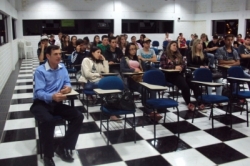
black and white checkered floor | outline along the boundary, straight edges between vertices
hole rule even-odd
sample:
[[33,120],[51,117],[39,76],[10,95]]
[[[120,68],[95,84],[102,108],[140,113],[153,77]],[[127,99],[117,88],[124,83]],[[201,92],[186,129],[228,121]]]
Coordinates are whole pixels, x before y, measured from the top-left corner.
[[[79,166],[84,165],[127,166],[165,166],[169,165],[178,166],[212,166],[216,165],[229,166],[250,166],[250,128],[246,127],[246,111],[240,115],[240,108],[235,108],[233,115],[233,129],[229,129],[229,118],[224,116],[218,116],[215,121],[215,129],[211,130],[211,122],[208,118],[210,112],[197,114],[193,124],[191,122],[192,113],[189,112],[183,102],[181,95],[178,100],[179,104],[181,125],[181,129],[180,140],[176,135],[176,120],[177,118],[176,109],[169,109],[165,123],[161,120],[157,126],[157,139],[154,146],[153,135],[153,122],[147,119],[142,129],[142,108],[141,103],[137,104],[136,120],[137,143],[133,143],[133,131],[129,125],[124,134],[123,124],[111,122],[112,131],[110,134],[111,138],[109,147],[106,144],[106,133],[100,134],[99,130],[100,120],[100,111],[99,106],[94,106],[89,108],[90,116],[88,120],[84,119],[74,154],[75,159],[73,164],[63,162],[57,157],[53,157],[57,166],[63,166],[70,165]],[[40,166],[44,164],[40,157],[37,148],[38,136],[34,118],[29,110],[32,103],[33,91],[33,73],[38,65],[37,59],[23,60],[14,91],[3,133],[2,140],[0,147],[0,166]],[[64,135],[64,131],[63,126],[58,126],[55,131],[55,136],[59,137]],[[221,115],[225,114],[223,108],[215,108],[215,115]],[[78,99],[75,102],[77,109],[83,109],[82,104]],[[72,78],[72,82],[76,81]]]

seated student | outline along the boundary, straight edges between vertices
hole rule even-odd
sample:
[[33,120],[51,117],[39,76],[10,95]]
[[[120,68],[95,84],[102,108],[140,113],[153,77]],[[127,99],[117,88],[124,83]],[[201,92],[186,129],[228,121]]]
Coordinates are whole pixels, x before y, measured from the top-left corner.
[[164,41],[169,41],[170,43],[171,39],[170,37],[169,39],[169,33],[167,32],[165,33],[165,37]]
[[[120,67],[121,72],[136,72],[138,73],[143,71],[143,69],[139,59],[138,58],[136,54],[136,45],[133,43],[129,43],[126,47],[125,56],[121,58]],[[128,88],[134,91],[141,92],[142,87],[141,86],[139,83],[140,80],[141,82],[142,75],[134,75],[136,76],[128,77],[127,81],[128,87]],[[155,113],[156,115],[156,121],[158,121],[163,117],[155,111],[151,113],[150,116],[153,120],[154,116]],[[156,94],[155,92],[151,92],[150,96],[152,97],[150,98],[156,98]]]
[[185,72],[186,67],[185,63],[183,60],[182,56],[179,51],[177,45],[178,45],[176,41],[171,41],[168,45],[165,52],[162,55],[160,61],[160,65],[162,69],[176,69],[181,71],[181,73],[174,73],[166,74],[167,81],[175,85],[182,91],[182,95],[187,105],[189,110],[194,111],[195,106],[190,101],[190,88],[187,83],[183,75],[184,70]]
[[120,71],[119,64],[118,66],[116,65],[111,65],[115,63],[120,63],[120,60],[123,55],[122,50],[121,52],[120,48],[116,47],[117,43],[116,42],[116,38],[114,37],[110,37],[109,39],[109,43],[110,43],[108,48],[104,54],[105,59],[107,60],[110,66],[109,67],[110,72],[115,73],[120,73],[119,69]]
[[140,37],[140,39],[135,42],[139,43],[143,48],[144,46],[143,47],[144,40],[146,37],[146,35],[145,34],[141,34]]
[[209,68],[214,68],[214,54],[209,53],[206,51],[210,50],[208,49],[206,44],[207,36],[207,35],[203,33],[201,36],[202,44],[203,51],[206,52],[205,56],[207,56],[207,57],[209,61]]
[[[84,88],[86,90],[92,90],[96,88],[98,88],[98,84],[99,82],[102,78],[101,73],[109,73],[109,67],[108,62],[102,54],[100,48],[96,47],[97,46],[92,46],[89,55],[89,57],[83,59],[81,67],[81,76],[79,79],[80,82],[84,82],[85,83]],[[110,119],[111,120],[121,123],[120,119],[115,116],[111,116]],[[93,101],[93,96],[87,96],[92,99]]]
[[68,48],[70,43],[69,39],[70,41],[69,36],[70,35],[64,34],[62,37],[62,43],[61,41],[62,46],[63,47],[61,47],[63,51],[68,51]]
[[108,36],[107,35],[103,35],[102,38],[102,43],[97,45],[98,48],[100,48],[102,56],[103,54],[104,56],[104,54],[106,51],[108,47],[108,43],[109,45],[108,40]]
[[240,45],[238,51],[238,52],[240,56],[240,62],[241,66],[247,69],[250,69],[250,37],[248,34],[245,38],[245,40],[244,44]]
[[59,32],[58,35],[58,40],[57,38],[54,45],[56,45],[60,47],[61,49],[62,45],[61,42],[62,38],[62,34],[63,36],[62,32]]
[[83,59],[87,57],[89,53],[90,52],[86,51],[86,47],[87,47],[83,40],[82,39],[78,39],[76,42],[76,51],[73,52],[71,57],[71,61],[73,65],[79,65],[79,66],[75,66],[75,68],[78,72],[81,68],[80,64],[81,66]]
[[213,40],[209,42],[206,50],[207,52],[213,54],[214,56],[216,52],[219,47],[218,38],[217,34],[216,36],[215,34],[213,37]]
[[[203,41],[199,39],[193,42],[193,45],[190,52],[189,53],[187,57],[187,65],[191,67],[204,68],[209,68],[208,65],[208,60],[206,55],[206,52],[203,52],[202,45],[203,45]],[[216,87],[216,95],[221,95],[222,93],[222,86],[220,87]],[[201,91],[194,87],[193,86],[195,95],[200,95]],[[222,83],[222,78],[218,78],[220,79],[214,79],[213,81],[218,83]],[[212,88],[210,87],[208,87],[208,94],[212,94]],[[201,111],[202,110],[204,109],[204,105],[202,105],[199,107]],[[217,105],[221,106],[223,105],[219,104]]]
[[76,48],[77,44],[76,46],[77,37],[76,36],[72,36],[71,39],[70,43],[69,44],[67,52],[68,54],[72,54],[72,52],[76,50]]
[[48,41],[49,43],[48,39],[49,40],[47,36],[42,36],[40,42],[40,46],[37,50],[37,53],[40,64],[39,62],[39,66],[40,65],[45,63],[47,59],[46,54],[46,50],[48,46]]
[[51,34],[49,39],[49,43],[50,45],[54,45],[55,43],[54,34]]
[[179,50],[181,54],[183,57],[186,56],[186,52],[188,48],[187,43],[186,45],[186,40],[183,36],[183,33],[179,33],[179,35],[177,39],[178,45]]
[[131,38],[131,43],[134,43],[136,46],[137,50],[142,48],[141,44],[139,43],[137,43],[136,38],[137,37],[133,36]]
[[86,48],[87,51],[89,51],[91,46],[90,47],[90,42],[88,37],[87,36],[83,38],[83,40],[87,47]]
[[73,162],[74,158],[69,154],[69,150],[74,150],[80,132],[81,126],[83,119],[83,114],[77,110],[67,105],[63,104],[62,100],[66,100],[66,94],[70,92],[71,88],[70,79],[67,71],[64,65],[60,64],[61,56],[61,51],[59,46],[53,45],[47,48],[47,52],[46,56],[48,60],[45,64],[40,65],[36,70],[34,76],[35,85],[34,92],[34,100],[32,105],[30,109],[31,112],[40,123],[40,127],[41,131],[40,139],[43,139],[44,165],[47,166],[56,166],[53,160],[54,152],[54,135],[55,123],[54,116],[59,116],[69,121],[68,125],[68,129],[60,145],[56,148],[55,153],[64,161],[69,162]]
[[[150,64],[152,62],[156,62],[157,60],[155,53],[156,52],[152,49],[150,49],[150,44],[151,40],[148,38],[144,38],[143,47],[142,49],[137,50],[137,55],[139,60],[143,61],[144,63],[142,63],[144,69],[148,70],[152,68]],[[145,67],[144,65],[145,64]]]
[[91,42],[91,46],[98,46],[96,45],[101,44],[100,37],[97,35],[95,35],[92,43]]
[[125,54],[125,50],[126,48],[127,42],[124,35],[120,35],[118,39],[118,46],[120,49],[121,51],[122,49],[123,54]]

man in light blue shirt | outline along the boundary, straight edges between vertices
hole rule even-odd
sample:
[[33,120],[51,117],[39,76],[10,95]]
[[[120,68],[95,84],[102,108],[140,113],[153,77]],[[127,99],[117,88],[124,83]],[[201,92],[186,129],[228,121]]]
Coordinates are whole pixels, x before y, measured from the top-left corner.
[[39,139],[43,139],[44,166],[55,166],[53,159],[54,153],[53,143],[54,135],[55,123],[54,116],[59,116],[69,121],[68,129],[62,142],[56,149],[56,154],[63,160],[67,162],[73,162],[74,160],[70,154],[68,150],[74,150],[80,132],[81,126],[83,119],[83,114],[71,107],[62,103],[62,101],[66,99],[66,94],[70,92],[71,88],[70,79],[67,71],[64,65],[60,63],[61,57],[61,53],[60,46],[52,45],[47,48],[46,56],[48,60],[46,63],[41,65],[36,69],[34,77],[35,84],[34,93],[34,100],[33,104],[29,110],[34,114],[35,117],[40,123],[41,134]]

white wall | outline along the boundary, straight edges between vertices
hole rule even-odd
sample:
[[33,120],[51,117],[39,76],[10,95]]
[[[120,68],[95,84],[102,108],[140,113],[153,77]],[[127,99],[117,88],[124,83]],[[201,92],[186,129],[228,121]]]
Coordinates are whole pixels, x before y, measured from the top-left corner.
[[[168,0],[170,1],[161,0],[102,0],[100,5],[100,0],[91,0],[93,1],[85,0],[70,0],[72,1],[64,0],[49,0],[43,1],[39,0],[28,0],[22,3],[24,1],[16,1],[18,10],[19,19],[17,23],[18,36],[23,37],[22,20],[25,19],[87,19],[91,18],[96,19],[114,19],[114,34],[117,35],[121,34],[121,23],[122,19],[133,19],[174,20],[174,33],[169,35],[171,39],[176,39],[179,32],[181,32],[188,38],[193,31],[194,6],[195,2],[194,0]],[[151,38],[151,40],[158,40],[162,44],[165,35],[163,34],[146,34],[147,37]],[[31,41],[34,47],[35,52],[39,38],[38,36],[25,36],[24,39]],[[134,35],[139,38],[140,34],[128,34],[129,38]],[[90,39],[92,41],[94,34],[92,35],[87,35]],[[83,34],[81,35],[77,35],[78,37],[87,36]],[[177,21],[179,17],[182,20]]]
[[[18,60],[17,43],[17,38],[16,40],[12,40],[12,24],[11,26],[12,18],[18,19],[17,18],[17,12],[15,8],[6,0],[1,0],[0,3],[0,11],[2,12],[8,16],[7,20],[8,32],[8,43],[4,44],[5,45],[0,46],[0,93],[1,93],[3,88],[9,77],[13,69],[14,71],[15,67],[15,66]],[[14,3],[14,1],[12,0],[10,2]]]

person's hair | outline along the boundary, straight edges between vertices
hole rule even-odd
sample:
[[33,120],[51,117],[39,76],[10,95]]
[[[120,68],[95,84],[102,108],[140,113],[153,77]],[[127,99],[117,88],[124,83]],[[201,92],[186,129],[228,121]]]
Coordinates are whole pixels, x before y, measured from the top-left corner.
[[180,65],[183,61],[181,53],[180,54],[179,49],[176,50],[178,51],[174,52],[170,50],[172,49],[170,49],[172,44],[176,44],[178,48],[178,45],[178,43],[176,41],[173,41],[169,42],[169,43],[165,51],[165,54],[169,60],[170,58],[171,62],[172,60],[173,62],[176,57],[180,63]]
[[90,48],[89,55],[88,57],[97,63],[103,62],[101,60],[97,59],[93,56],[93,53],[97,51],[98,50],[102,51],[101,50],[100,48],[96,46],[93,46]]
[[81,39],[77,39],[76,44],[77,45],[84,44],[84,40]]
[[179,36],[183,35],[183,33],[179,33]]
[[109,38],[109,42],[110,44],[112,40],[116,40],[116,37],[111,37]]
[[112,37],[111,36],[112,33],[113,35],[113,32],[109,32],[108,34],[108,38]]
[[104,40],[105,38],[109,38],[108,37],[107,35],[103,35],[101,39]]
[[62,40],[62,45],[65,46],[66,46],[67,43],[69,44],[71,42],[69,41],[66,42],[65,40],[67,37],[68,35],[67,34],[63,34],[61,39],[64,39],[64,40]]
[[228,34],[224,36],[224,38],[225,40],[230,37],[234,38],[234,35],[232,34]]
[[77,39],[77,36],[71,36],[71,42],[74,37]]
[[143,37],[143,39],[146,38],[146,35],[144,34],[139,35]]
[[214,39],[218,39],[218,35],[214,35],[213,38]]
[[[195,41],[194,39],[193,45],[191,49],[192,53],[192,59],[194,59],[196,55],[197,49],[197,45],[201,42],[203,41],[200,39],[196,39]],[[202,50],[201,49],[200,56],[201,60],[205,59],[204,58],[204,55]]]
[[242,34],[238,34],[238,36],[242,37]]
[[[130,57],[130,46],[135,46],[135,50],[136,49],[136,45],[134,43],[130,43],[126,45],[125,55],[126,57]],[[133,60],[135,60],[139,61],[137,56],[136,53],[136,51],[134,57],[133,55]]]
[[87,36],[82,39],[85,41],[86,41],[86,43],[84,43],[88,45],[89,43],[89,38]]
[[245,41],[247,39],[250,39],[250,35],[246,35],[245,37]]
[[132,37],[133,38],[136,36],[132,36],[131,39],[132,41]]
[[[121,41],[121,40],[123,36],[125,40],[125,36],[124,35],[120,35],[118,39],[118,44],[120,49],[122,50],[123,48]],[[125,48],[127,43],[126,42],[126,39],[124,44]]]
[[205,33],[202,33],[200,37],[201,40],[203,38],[207,36],[206,35]]
[[96,43],[96,38],[99,37],[100,39],[99,35],[95,35],[93,41],[92,45],[94,46],[98,46],[96,45],[100,43]]
[[60,47],[56,45],[51,45],[47,47],[46,50],[46,54],[52,55],[51,54],[53,50],[57,50],[61,48]]
[[54,37],[54,34],[51,34],[50,37]]

